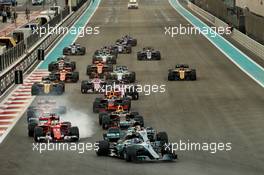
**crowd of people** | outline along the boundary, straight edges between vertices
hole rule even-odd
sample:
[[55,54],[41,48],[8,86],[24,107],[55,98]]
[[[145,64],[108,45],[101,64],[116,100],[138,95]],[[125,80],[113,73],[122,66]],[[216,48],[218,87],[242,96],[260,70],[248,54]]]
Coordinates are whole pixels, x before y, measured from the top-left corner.
[[10,6],[3,6],[1,7],[0,8],[0,14],[2,17],[2,23],[5,23],[9,20],[11,20],[11,22],[15,22],[16,18],[17,18],[17,14],[14,8]]

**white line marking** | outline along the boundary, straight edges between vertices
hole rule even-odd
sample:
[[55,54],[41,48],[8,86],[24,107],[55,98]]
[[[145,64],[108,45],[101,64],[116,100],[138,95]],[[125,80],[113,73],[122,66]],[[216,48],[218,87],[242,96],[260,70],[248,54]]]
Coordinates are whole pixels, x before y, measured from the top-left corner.
[[[231,61],[245,73],[261,86],[264,87],[264,84],[263,84],[258,80],[250,74],[243,68],[237,63],[224,51],[213,42],[210,37],[206,35],[202,32],[202,33],[206,38],[207,39],[219,50]],[[217,34],[218,36],[223,38],[228,44],[239,52],[244,56],[250,61],[256,65],[256,66],[260,68],[264,71],[264,68],[251,59],[241,51],[228,41],[224,38],[221,36]],[[169,0],[169,2],[173,8],[191,24],[194,26],[197,26],[180,12],[177,9],[172,3],[171,0]],[[207,26],[207,25],[198,18],[192,14],[179,4],[180,3],[176,0],[181,8],[186,11],[186,12],[191,14],[192,16],[198,20],[203,24]]]

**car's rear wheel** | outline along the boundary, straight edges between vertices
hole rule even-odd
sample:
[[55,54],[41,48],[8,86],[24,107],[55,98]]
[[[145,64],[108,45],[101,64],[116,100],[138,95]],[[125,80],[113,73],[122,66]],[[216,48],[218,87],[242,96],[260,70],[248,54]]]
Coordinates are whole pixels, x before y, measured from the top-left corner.
[[175,79],[174,76],[173,72],[169,72],[168,75],[168,81],[173,81]]
[[108,115],[104,115],[103,117],[102,115],[102,128],[105,130],[109,128],[111,120],[109,116]]
[[34,135],[34,130],[37,125],[37,123],[29,123],[28,126],[28,135],[29,137],[33,137]]
[[85,55],[86,51],[86,49],[87,48],[83,47],[80,49],[81,55]]
[[100,113],[99,114],[99,123],[100,127],[102,124],[102,120],[104,116],[108,116],[108,114],[104,112]]
[[131,112],[130,114],[132,119],[133,117],[134,119],[134,117],[139,115],[139,113],[137,112]]
[[113,65],[109,65],[107,69],[105,70],[108,72],[112,72],[113,70]]
[[62,95],[65,89],[63,88],[65,88],[63,84],[58,84],[55,89],[57,90],[55,90],[57,95]]
[[63,51],[63,55],[68,55],[68,48],[64,48]]
[[161,145],[165,145],[164,144],[168,143],[168,136],[166,132],[159,132],[158,134],[157,132],[156,139],[158,141],[160,141]]
[[116,58],[113,58],[112,60],[112,64],[116,64],[117,62]]
[[55,67],[54,63],[50,63],[48,66],[48,71],[53,72],[51,71],[55,70],[56,67]]
[[34,139],[36,142],[40,142],[41,140],[40,141],[39,137],[43,137],[44,135],[44,133],[43,128],[37,126],[37,127],[34,128]]
[[130,83],[134,83],[136,80],[136,73],[135,72],[131,72],[131,74]]
[[76,62],[72,61],[74,62],[71,62],[71,65],[72,71],[76,69]]
[[165,146],[167,145],[163,145],[161,149],[161,155],[164,156],[166,154],[172,154],[172,146],[170,145]]
[[96,152],[98,156],[107,156],[109,152],[109,142],[105,140],[101,140],[103,141],[99,141],[98,144],[98,148],[97,152]]
[[161,55],[159,51],[158,51],[156,55],[156,59],[159,60],[161,60]]
[[137,53],[137,60],[142,60],[142,56],[141,53]]
[[93,104],[93,111],[94,113],[98,113],[99,111],[99,107],[100,103],[95,101]]
[[89,65],[88,64],[86,73],[88,76],[91,75],[92,71],[92,69],[91,65]]
[[130,54],[132,52],[132,48],[131,45],[128,45],[126,51],[127,54]]
[[139,93],[137,92],[133,92],[132,96],[132,100],[138,100],[139,98]]
[[27,114],[27,121],[28,121],[32,118],[37,118],[35,111],[36,112],[34,109],[29,109],[28,107]]
[[82,87],[81,89],[81,93],[84,94],[86,93],[86,89]]
[[70,136],[75,136],[70,140],[75,142],[79,140],[79,131],[78,127],[71,127],[69,132],[70,134]]
[[134,119],[136,122],[136,124],[138,124],[142,127],[144,127],[144,118],[142,116],[138,115],[134,117]]
[[137,39],[133,39],[131,45],[133,46],[137,46]]
[[196,76],[196,70],[192,70],[190,73],[190,80],[195,81],[197,79]]
[[39,89],[37,84],[33,84],[31,88],[31,94],[32,96],[40,94],[39,93]]
[[73,72],[72,74],[72,78],[73,82],[78,82],[79,78],[79,72]]

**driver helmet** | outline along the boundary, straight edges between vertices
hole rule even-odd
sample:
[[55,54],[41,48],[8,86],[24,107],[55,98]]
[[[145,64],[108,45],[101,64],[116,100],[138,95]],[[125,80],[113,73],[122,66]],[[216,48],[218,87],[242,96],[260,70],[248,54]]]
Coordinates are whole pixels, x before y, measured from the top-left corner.
[[136,143],[141,143],[140,139],[138,138],[134,138],[133,142],[134,140],[134,143],[138,144]]
[[107,98],[111,99],[112,98],[114,97],[114,92],[112,90],[111,92],[107,94]]
[[124,111],[123,106],[119,105],[117,108],[116,112],[123,112]]

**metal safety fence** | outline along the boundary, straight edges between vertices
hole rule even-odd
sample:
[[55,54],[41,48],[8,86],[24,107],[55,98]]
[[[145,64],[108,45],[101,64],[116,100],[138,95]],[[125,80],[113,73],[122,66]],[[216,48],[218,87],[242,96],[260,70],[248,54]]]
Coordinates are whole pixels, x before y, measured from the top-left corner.
[[[26,53],[27,49],[28,49],[35,45],[43,36],[40,36],[38,33],[40,32],[35,32],[37,33],[34,33],[24,40],[20,41],[16,46],[7,50],[1,55],[0,56],[0,72],[4,70],[11,65],[20,57],[24,54]],[[70,9],[66,8],[59,14],[49,21],[49,22],[42,26],[40,30],[45,30],[48,26],[50,27],[54,27],[63,19],[68,15],[69,15],[69,10]]]
[[[22,70],[23,72],[24,73],[30,69],[31,67],[37,63],[38,50],[41,49],[45,50],[47,53],[47,49],[54,44],[57,39],[63,35],[63,33],[54,32],[56,33],[49,33],[42,42],[36,41],[37,42],[32,49],[29,49],[29,52],[21,59],[17,60],[17,62],[13,67],[3,72],[0,78],[0,96],[1,96],[6,92],[8,88],[14,84],[14,79],[15,71],[18,70]],[[73,13],[68,15],[63,21],[60,26],[63,27],[68,27],[72,25],[81,15],[86,9],[89,5],[90,0],[86,0],[86,3]],[[64,15],[67,14],[66,12]],[[58,21],[61,22],[61,20]]]

